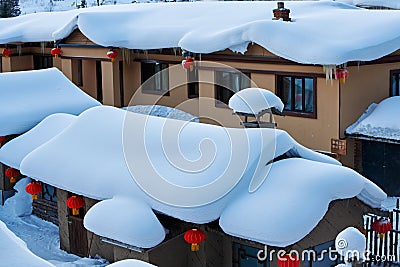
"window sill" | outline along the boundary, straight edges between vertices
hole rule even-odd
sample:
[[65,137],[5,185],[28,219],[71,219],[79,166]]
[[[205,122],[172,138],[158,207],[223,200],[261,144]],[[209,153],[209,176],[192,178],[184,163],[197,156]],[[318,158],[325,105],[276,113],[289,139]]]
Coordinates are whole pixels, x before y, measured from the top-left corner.
[[170,95],[169,91],[165,91],[149,90],[143,90],[143,89],[140,91],[144,94],[160,95],[163,96],[170,96]]
[[218,108],[230,109],[230,107],[226,104],[218,100],[215,100],[215,107]]
[[285,116],[300,117],[304,118],[317,119],[317,115],[316,112],[312,113],[301,112],[293,111],[284,110],[283,113]]
[[189,100],[190,99],[199,98],[199,95],[188,95]]

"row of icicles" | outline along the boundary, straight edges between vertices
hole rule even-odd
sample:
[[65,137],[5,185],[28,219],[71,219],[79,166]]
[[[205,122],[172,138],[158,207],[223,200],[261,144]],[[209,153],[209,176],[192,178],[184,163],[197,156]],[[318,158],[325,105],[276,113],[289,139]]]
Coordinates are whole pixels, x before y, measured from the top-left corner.
[[336,67],[336,65],[323,65],[323,69],[325,73],[326,78],[327,82],[328,80],[332,81],[335,77],[336,80],[339,80],[340,84],[344,84],[346,80],[346,78],[348,78],[350,73],[349,72],[344,65],[344,67]]

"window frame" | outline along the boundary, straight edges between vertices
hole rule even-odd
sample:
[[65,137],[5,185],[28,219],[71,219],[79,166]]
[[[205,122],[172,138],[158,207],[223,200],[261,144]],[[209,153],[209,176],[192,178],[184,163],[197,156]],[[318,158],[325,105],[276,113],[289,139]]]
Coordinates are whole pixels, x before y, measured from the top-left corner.
[[[283,99],[283,89],[281,83],[283,77],[288,77],[297,79],[302,78],[302,107],[305,107],[305,79],[313,79],[313,112],[309,112],[292,110],[283,110],[283,113],[288,116],[301,117],[308,118],[317,119],[317,77],[313,75],[307,75],[295,73],[286,74],[275,74],[275,84],[276,94],[279,98]],[[291,82],[292,97],[294,93],[295,95],[295,91],[293,87],[294,82]]]
[[[228,105],[228,103],[226,103],[220,100],[220,94],[221,94],[219,90],[223,87],[217,84],[217,74],[218,72],[233,73],[237,73],[242,74],[248,77],[250,83],[249,86],[250,87],[252,86],[251,77],[251,72],[249,71],[241,71],[239,68],[237,71],[230,69],[217,69],[215,70],[214,71],[214,93],[215,103],[215,107],[224,108],[229,108]],[[239,91],[241,90],[243,89],[239,89]]]
[[51,68],[54,66],[53,61],[53,57],[50,55],[33,54],[33,65],[34,63],[33,69],[36,70]]
[[[400,96],[400,69],[395,69],[397,70],[391,70],[390,73],[390,83],[389,94],[391,97],[394,96]],[[397,81],[397,88],[396,93],[398,94],[393,94],[393,89],[394,91],[393,84],[393,79],[394,75],[397,75],[398,80]]]
[[[169,87],[169,72],[168,67],[169,69],[169,63],[161,61],[151,60],[147,60],[145,61],[141,61],[141,92],[144,94],[152,94],[166,96],[170,96]],[[164,75],[167,75],[167,90],[162,90],[163,88],[163,84],[162,79],[163,81],[163,77],[161,74],[160,77],[161,90],[153,90],[147,89],[143,87],[143,83],[149,79],[145,79],[143,71],[143,64],[158,64],[165,65],[165,67],[161,66],[161,70],[158,72],[164,73]],[[157,72],[153,74],[150,77],[154,76]],[[163,71],[166,70],[168,71]]]

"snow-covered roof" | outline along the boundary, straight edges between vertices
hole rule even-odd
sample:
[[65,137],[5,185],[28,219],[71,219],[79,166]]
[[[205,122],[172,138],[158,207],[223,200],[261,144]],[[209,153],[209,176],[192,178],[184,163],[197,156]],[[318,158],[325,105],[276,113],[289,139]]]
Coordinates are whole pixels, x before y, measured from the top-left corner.
[[77,115],[89,108],[100,105],[100,103],[85,93],[75,85],[56,68],[50,68],[50,69],[27,71],[4,73],[0,73],[0,136],[23,133],[29,130],[49,115],[60,112]]
[[27,247],[26,243],[19,238],[11,231],[7,227],[1,220],[0,223],[0,253],[1,263],[3,266],[26,267],[26,266],[35,267],[55,267],[54,265],[40,258],[31,252]]
[[177,47],[196,53],[211,53],[227,49],[244,53],[250,43],[254,43],[285,59],[307,64],[340,64],[350,61],[367,61],[376,59],[400,49],[400,35],[396,29],[400,22],[400,13],[396,11],[367,10],[332,1],[292,1],[285,4],[291,11],[292,23],[272,19],[272,11],[277,5],[275,1],[223,1],[216,2],[158,3],[122,5],[95,7],[62,12],[40,13],[0,20],[0,43],[49,41],[65,39],[77,28],[94,43],[107,47],[119,47],[133,49],[153,49]]
[[281,112],[283,111],[284,105],[280,98],[270,91],[265,89],[259,88],[246,88],[234,94],[229,100],[229,106],[234,112],[238,112],[248,114],[254,114],[256,115],[265,110],[269,109],[274,108]]
[[389,139],[392,140],[400,141],[400,121],[397,114],[400,114],[400,96],[394,96],[389,98],[385,99],[378,104],[374,103],[370,105],[367,109],[357,121],[346,129],[346,134],[356,135],[360,135],[373,138]]
[[179,109],[165,106],[157,105],[137,105],[133,106],[130,106],[122,108],[131,112],[143,114],[147,114],[153,116],[162,117],[181,120],[188,121],[199,122],[199,118],[194,116],[191,114],[183,111]]
[[[58,118],[64,122],[66,117],[57,115],[44,121],[31,130],[29,138],[15,138],[0,150],[0,161],[20,165],[22,173],[57,187],[96,199],[101,200],[88,211],[84,220],[85,227],[96,234],[139,247],[148,248],[159,244],[165,238],[165,230],[154,214],[154,210],[182,220],[203,224],[220,218],[221,229],[230,234],[270,245],[284,246],[294,243],[308,234],[322,218],[331,200],[358,197],[373,207],[379,207],[386,194],[375,185],[357,173],[342,166],[335,160],[301,146],[284,131],[269,129],[234,129],[205,124],[142,115],[110,107],[101,106],[89,109],[77,117],[60,133],[44,143],[42,139],[35,140],[34,135],[39,136],[52,127],[50,122]],[[269,164],[273,158],[286,153],[304,159],[288,159]],[[18,164],[21,159],[20,155],[28,153],[24,147],[27,141],[38,145]],[[55,124],[55,133],[59,130],[60,124]],[[150,188],[144,183],[150,180]]]
[[357,6],[364,7],[377,7],[377,8],[381,7],[395,9],[400,9],[400,1],[398,0],[339,0],[339,2],[340,2]]

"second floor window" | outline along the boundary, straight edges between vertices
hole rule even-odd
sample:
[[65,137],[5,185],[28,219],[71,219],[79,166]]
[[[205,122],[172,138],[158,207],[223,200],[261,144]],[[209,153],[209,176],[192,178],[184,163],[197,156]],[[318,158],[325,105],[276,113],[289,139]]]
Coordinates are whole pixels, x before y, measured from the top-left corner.
[[145,93],[163,94],[168,95],[169,85],[168,64],[156,62],[142,62],[141,65],[142,90]]
[[393,70],[395,71],[391,71],[391,87],[390,96],[400,96],[400,70]]
[[248,73],[237,72],[233,72],[215,71],[215,78],[216,86],[215,84],[216,96],[217,100],[223,103],[228,104],[230,98],[237,92],[243,89],[250,87],[251,83],[249,78],[250,74]]
[[315,79],[311,77],[285,76],[278,76],[277,83],[277,95],[280,97],[284,104],[284,110],[290,115],[302,115],[310,117],[314,117],[316,109],[315,104]]
[[199,84],[198,71],[199,70],[195,69],[192,71],[188,71],[187,73],[188,91],[188,97],[191,98],[195,98],[199,97]]

